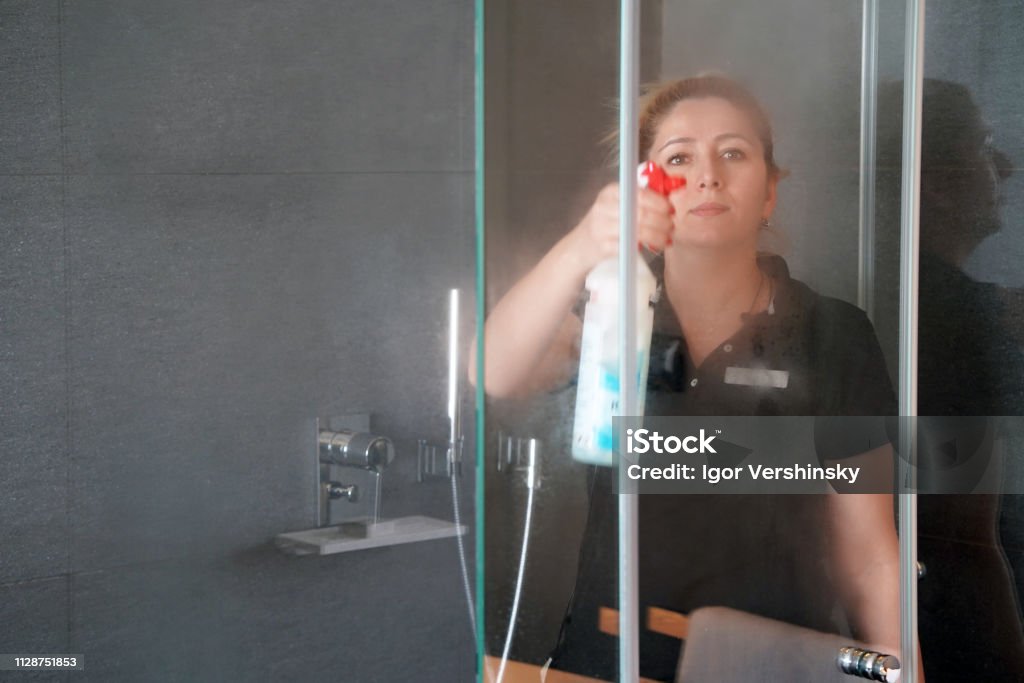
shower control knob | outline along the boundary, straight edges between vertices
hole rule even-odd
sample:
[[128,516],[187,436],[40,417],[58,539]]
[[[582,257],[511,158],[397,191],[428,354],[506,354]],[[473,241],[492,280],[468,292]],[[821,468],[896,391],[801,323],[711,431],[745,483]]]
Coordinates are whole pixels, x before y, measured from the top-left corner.
[[843,673],[859,678],[887,683],[895,683],[900,679],[901,667],[900,662],[895,656],[853,647],[842,647],[839,652],[836,664]]
[[355,485],[344,485],[339,482],[332,481],[328,485],[328,492],[330,499],[335,500],[345,498],[350,502],[354,502],[358,501],[358,487]]

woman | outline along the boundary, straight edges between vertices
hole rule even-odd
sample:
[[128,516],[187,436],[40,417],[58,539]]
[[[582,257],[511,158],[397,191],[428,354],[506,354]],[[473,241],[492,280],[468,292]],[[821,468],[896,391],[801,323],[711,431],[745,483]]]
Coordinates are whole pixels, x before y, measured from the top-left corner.
[[[641,157],[687,179],[686,187],[665,197],[648,190],[639,190],[636,221],[638,242],[663,256],[662,297],[656,310],[647,403],[649,415],[881,415],[893,412],[893,394],[877,342],[865,316],[852,305],[819,296],[791,277],[782,258],[757,254],[759,231],[770,222],[781,172],[774,160],[771,127],[759,104],[742,86],[724,77],[704,76],[671,83],[650,93],[641,109],[639,138]],[[640,496],[640,610],[652,605],[684,613],[704,605],[725,605],[821,630],[834,630],[831,574],[855,636],[894,651],[898,648],[898,558],[891,497],[878,495],[786,496],[648,496]],[[496,305],[485,325],[485,389],[493,396],[523,395],[565,384],[576,370],[581,322],[572,312],[591,268],[617,254],[619,188],[614,183],[601,190],[585,217]],[[615,605],[616,504],[608,469],[596,470],[576,589],[554,667],[614,680],[616,639],[597,631],[599,607]],[[679,652],[679,642],[644,631],[641,640],[641,676],[672,681]],[[735,368],[769,368],[782,380],[763,387]]]

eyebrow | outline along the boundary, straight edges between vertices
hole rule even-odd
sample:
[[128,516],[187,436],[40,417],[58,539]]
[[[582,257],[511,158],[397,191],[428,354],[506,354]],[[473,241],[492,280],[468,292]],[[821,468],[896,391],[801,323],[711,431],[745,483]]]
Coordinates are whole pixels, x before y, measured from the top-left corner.
[[[660,152],[670,145],[680,143],[693,143],[697,141],[693,138],[685,137],[677,137],[669,140],[656,151]],[[738,138],[749,144],[752,144],[748,138],[738,133],[724,133],[715,137],[713,141],[718,142],[724,139],[733,138]]]

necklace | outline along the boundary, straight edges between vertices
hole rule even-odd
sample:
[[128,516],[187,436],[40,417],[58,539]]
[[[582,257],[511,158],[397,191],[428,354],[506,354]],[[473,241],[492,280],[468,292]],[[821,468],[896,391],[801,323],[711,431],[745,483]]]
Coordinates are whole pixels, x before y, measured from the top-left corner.
[[749,308],[747,313],[749,314],[753,312],[759,297],[761,291],[762,291],[765,280],[765,276],[763,271],[759,271],[760,277],[759,285],[756,292],[752,302]]

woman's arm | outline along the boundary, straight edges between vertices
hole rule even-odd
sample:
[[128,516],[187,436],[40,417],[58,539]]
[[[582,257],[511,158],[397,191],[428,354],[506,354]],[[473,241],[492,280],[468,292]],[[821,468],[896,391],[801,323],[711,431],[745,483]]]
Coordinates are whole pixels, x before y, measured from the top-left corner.
[[[539,390],[556,386],[571,376],[571,361],[580,324],[571,311],[582,290],[587,271],[587,263],[581,259],[577,245],[580,240],[580,233],[575,229],[557,243],[528,274],[519,281],[498,303],[490,313],[484,327],[484,350],[486,361],[484,372],[485,390],[490,396],[503,397],[526,394]],[[469,361],[470,380],[476,381],[476,346],[474,342]]]
[[[599,262],[618,254],[619,189],[617,184],[610,184],[600,191],[593,205],[578,225],[549,251],[534,268],[503,297],[490,313],[484,327],[485,358],[484,379],[486,393],[498,397],[523,395],[554,387],[568,380],[575,370],[581,324],[571,311],[583,288],[586,276]],[[654,248],[663,249],[671,231],[671,206],[664,197],[648,190],[638,192],[638,215],[637,232],[639,239]],[[476,382],[476,343],[470,351],[469,368],[470,382]]]
[[[894,499],[890,493],[830,493],[828,497],[830,561],[842,602],[855,635],[859,639],[890,654],[900,654],[900,635],[899,544],[894,517]],[[887,444],[869,452],[842,460],[846,466],[859,466],[866,480],[891,481],[893,448]],[[922,669],[918,677],[918,683],[925,683]]]
[[900,639],[899,565],[898,541],[893,518],[893,497],[888,494],[866,494],[844,493],[828,495],[828,505],[831,521],[830,560],[840,595],[855,634],[860,640],[886,648],[889,653],[899,652]]

